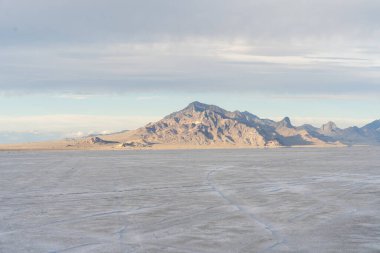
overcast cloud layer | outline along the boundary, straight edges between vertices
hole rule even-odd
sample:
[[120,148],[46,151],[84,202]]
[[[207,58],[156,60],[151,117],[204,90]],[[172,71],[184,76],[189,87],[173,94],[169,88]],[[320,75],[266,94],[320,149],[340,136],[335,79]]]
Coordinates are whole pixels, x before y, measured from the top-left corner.
[[324,95],[375,97],[380,96],[380,14],[380,1],[361,0],[309,1],[237,0],[233,1],[215,0],[195,0],[189,1],[167,0],[141,0],[137,1],[119,0],[100,1],[96,0],[54,0],[0,0],[0,91],[4,94],[46,93],[89,94],[135,92],[200,92],[229,92],[273,94]]

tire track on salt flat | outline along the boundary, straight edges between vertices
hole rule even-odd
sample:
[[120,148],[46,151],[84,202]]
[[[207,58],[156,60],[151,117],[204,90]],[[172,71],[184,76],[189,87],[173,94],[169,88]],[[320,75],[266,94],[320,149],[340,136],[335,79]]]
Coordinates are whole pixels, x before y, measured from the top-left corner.
[[206,178],[207,182],[211,189],[215,192],[226,202],[230,205],[234,207],[242,213],[244,213],[249,219],[255,223],[260,225],[264,229],[268,231],[276,242],[269,246],[257,252],[266,252],[278,246],[286,243],[286,239],[285,239],[275,230],[271,224],[258,218],[255,214],[247,210],[233,199],[229,197],[214,183],[213,176],[218,172],[228,169],[235,168],[235,166],[226,166],[217,169],[213,169],[209,171]]

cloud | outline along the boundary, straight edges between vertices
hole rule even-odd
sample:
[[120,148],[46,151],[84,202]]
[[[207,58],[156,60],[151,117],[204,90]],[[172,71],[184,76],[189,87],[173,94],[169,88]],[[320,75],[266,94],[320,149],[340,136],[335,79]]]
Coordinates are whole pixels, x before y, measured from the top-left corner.
[[291,93],[308,95],[313,94],[329,95],[372,94],[380,95],[379,70],[380,17],[377,12],[380,7],[380,2],[373,0],[296,1],[290,0],[277,1],[273,0],[198,0],[188,1],[166,0],[143,0],[139,1],[123,0],[102,1],[98,0],[58,1],[37,0],[33,1],[21,0],[17,1],[1,0],[0,5],[0,88],[1,94],[57,93],[74,98],[85,98],[83,94],[116,94],[132,92],[148,93],[189,92],[225,92],[275,94]]
[[[96,94],[117,94],[131,92],[146,92],[150,93],[175,92],[224,92],[278,94],[288,93],[303,94],[369,94],[380,94],[379,73],[380,61],[375,54],[367,54],[345,45],[330,46],[329,50],[325,49],[327,43],[315,41],[313,48],[301,48],[298,53],[283,55],[287,51],[295,51],[298,46],[292,44],[280,45],[270,45],[252,44],[248,41],[242,40],[230,41],[199,39],[188,39],[184,41],[162,41],[151,43],[121,43],[101,45],[59,47],[61,46],[14,48],[0,49],[0,55],[3,60],[0,64],[0,90],[4,93],[62,93],[62,96],[80,99]],[[281,54],[277,52],[280,47],[284,49]]]
[[329,36],[344,37],[357,37],[365,35],[373,35],[378,32],[380,18],[377,11],[380,7],[380,3],[375,0],[322,0],[318,1],[298,0],[284,0],[280,1],[272,0],[204,0],[180,1],[174,0],[142,0],[138,1],[130,0],[79,0],[75,1],[59,0],[54,1],[42,0],[36,0],[32,2],[28,0],[1,0],[0,5],[1,43],[46,43],[67,41],[74,42],[129,40],[155,40],[163,37],[174,39],[189,37],[202,37],[207,36],[229,38],[234,38],[243,36],[253,38],[290,39],[302,37],[325,37]]

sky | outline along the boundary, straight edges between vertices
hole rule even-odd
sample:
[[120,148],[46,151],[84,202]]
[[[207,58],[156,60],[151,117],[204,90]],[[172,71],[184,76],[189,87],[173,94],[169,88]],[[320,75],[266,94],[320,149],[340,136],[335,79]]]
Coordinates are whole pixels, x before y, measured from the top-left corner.
[[309,123],[318,126],[330,120],[335,121],[339,127],[362,126],[380,117],[380,1],[374,0],[276,0],[133,0],[0,0],[0,143],[21,142],[80,136],[96,133],[106,133],[139,127],[185,107],[189,102],[196,101],[218,105],[229,110],[247,110],[261,117],[278,120],[288,115],[295,125]]

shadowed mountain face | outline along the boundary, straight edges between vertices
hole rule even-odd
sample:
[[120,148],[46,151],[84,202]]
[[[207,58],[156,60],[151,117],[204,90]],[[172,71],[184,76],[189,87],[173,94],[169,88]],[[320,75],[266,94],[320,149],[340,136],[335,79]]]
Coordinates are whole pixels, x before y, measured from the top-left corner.
[[290,120],[287,116],[282,120],[278,122],[267,119],[262,119],[251,113],[238,111],[230,112],[214,105],[209,105],[198,102],[193,102],[182,110],[173,113],[154,123],[151,123],[139,129],[123,133],[113,134],[100,137],[105,140],[110,141],[116,141],[120,143],[125,147],[148,147],[158,145],[189,146],[238,146],[267,147],[308,145],[329,146],[333,145],[374,143],[379,142],[379,122],[372,123],[362,128],[357,128],[339,129],[333,122],[329,122],[320,128],[307,125],[296,127],[292,125]]

